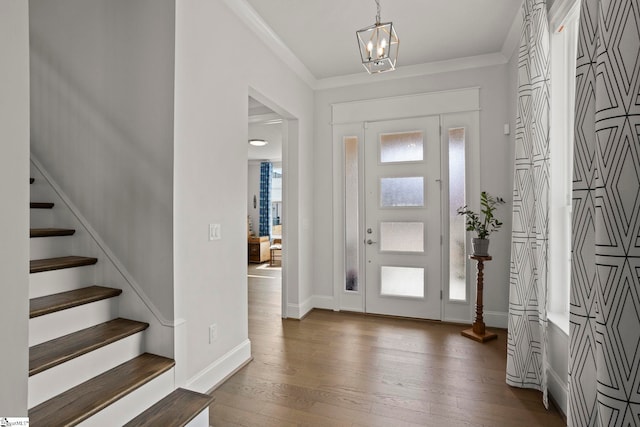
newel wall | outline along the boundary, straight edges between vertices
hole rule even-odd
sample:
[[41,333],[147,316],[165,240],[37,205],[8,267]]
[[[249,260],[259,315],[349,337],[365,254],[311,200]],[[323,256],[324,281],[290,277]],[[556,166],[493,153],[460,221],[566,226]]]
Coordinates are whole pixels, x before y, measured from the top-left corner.
[[4,225],[0,248],[0,271],[2,295],[2,308],[0,312],[0,345],[2,349],[0,368],[0,415],[5,416],[27,417],[28,351],[28,314],[29,204],[29,66],[28,3],[22,0],[5,0],[0,3],[0,192],[3,202],[0,217]]

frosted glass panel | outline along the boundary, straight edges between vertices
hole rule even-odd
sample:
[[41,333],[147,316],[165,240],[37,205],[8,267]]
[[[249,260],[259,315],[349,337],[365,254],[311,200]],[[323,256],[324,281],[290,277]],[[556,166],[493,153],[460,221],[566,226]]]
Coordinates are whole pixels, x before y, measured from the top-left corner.
[[385,134],[380,135],[380,159],[381,163],[418,161],[423,161],[423,133],[419,131],[409,132]]
[[380,185],[380,207],[420,207],[424,206],[424,181],[423,177],[401,177],[399,178],[381,178]]
[[345,171],[345,265],[346,269],[345,286],[345,291],[358,291],[359,254],[358,247],[360,239],[359,236],[359,204],[358,181],[358,137],[344,137]]
[[465,204],[465,128],[460,128],[449,129],[448,135],[449,139],[448,146],[449,156],[449,220],[450,228],[449,233],[450,239],[449,244],[450,252],[449,261],[449,300],[466,300],[466,238],[464,217],[457,214],[457,209]]
[[403,252],[424,252],[424,223],[420,222],[382,222],[380,232],[380,251]]
[[396,296],[424,298],[424,268],[395,267],[381,266],[381,296]]

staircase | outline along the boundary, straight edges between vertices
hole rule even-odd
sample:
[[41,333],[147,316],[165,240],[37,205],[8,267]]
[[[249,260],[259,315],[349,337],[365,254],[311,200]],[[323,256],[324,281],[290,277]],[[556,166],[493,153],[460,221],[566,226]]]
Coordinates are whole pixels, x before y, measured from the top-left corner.
[[[122,290],[95,281],[99,257],[74,255],[74,250],[87,248],[78,239],[75,228],[57,228],[52,225],[62,217],[55,214],[56,204],[46,200],[31,201],[31,231],[29,350],[29,392],[28,396],[29,416],[31,426],[144,426],[208,426],[208,407],[213,399],[209,396],[174,387],[174,360],[146,352],[145,331],[150,327],[149,323],[119,317],[118,299],[125,297]],[[31,184],[38,181],[37,177],[30,180]]]

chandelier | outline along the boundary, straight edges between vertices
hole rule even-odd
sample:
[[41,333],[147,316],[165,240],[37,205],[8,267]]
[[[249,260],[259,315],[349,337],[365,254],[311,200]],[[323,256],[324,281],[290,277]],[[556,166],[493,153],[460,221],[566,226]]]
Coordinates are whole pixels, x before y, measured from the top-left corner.
[[399,40],[392,22],[380,23],[380,5],[379,0],[375,0],[377,7],[376,21],[374,25],[356,31],[359,49],[363,66],[371,74],[395,70],[399,44]]

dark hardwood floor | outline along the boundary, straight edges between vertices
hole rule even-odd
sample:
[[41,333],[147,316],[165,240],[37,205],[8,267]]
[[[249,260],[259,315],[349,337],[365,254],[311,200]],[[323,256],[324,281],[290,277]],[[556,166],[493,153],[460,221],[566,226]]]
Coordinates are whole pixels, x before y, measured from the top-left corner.
[[315,310],[301,321],[280,319],[280,270],[252,267],[249,272],[249,330],[254,360],[212,393],[216,401],[211,405],[210,422],[213,427],[258,426],[338,426],[359,427],[448,426],[552,427],[565,425],[560,413],[554,408],[544,410],[539,392],[511,388],[505,384],[506,346],[506,331],[498,330],[498,339],[484,344],[461,337],[461,326],[409,320],[395,319]]

